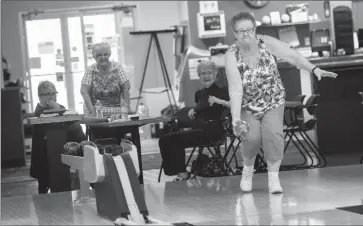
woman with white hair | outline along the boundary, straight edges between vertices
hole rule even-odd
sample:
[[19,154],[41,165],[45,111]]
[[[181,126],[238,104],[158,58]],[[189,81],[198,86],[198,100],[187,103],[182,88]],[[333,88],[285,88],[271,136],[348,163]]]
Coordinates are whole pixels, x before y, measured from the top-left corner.
[[242,120],[247,122],[250,126],[250,130],[247,136],[247,140],[243,142],[242,149],[242,153],[244,164],[240,188],[245,192],[250,192],[252,189],[252,179],[254,171],[254,164],[256,156],[262,146],[268,166],[268,184],[270,193],[280,193],[283,191],[279,180],[278,174],[281,162],[283,158],[284,141],[283,132],[283,122],[285,98],[286,94],[285,89],[282,83],[274,56],[284,59],[291,64],[314,74],[319,80],[323,77],[328,77],[335,78],[337,74],[320,69],[311,63],[299,53],[293,50],[282,42],[272,37],[265,35],[256,35],[256,21],[253,15],[249,13],[242,12],[237,14],[232,18],[231,23],[234,36],[236,41],[230,47],[225,55],[225,66],[229,88],[229,92],[231,99],[231,106],[232,122],[234,126],[236,136],[242,131],[236,126]]
[[[228,90],[217,86],[215,82],[218,71],[215,63],[209,59],[205,61],[201,61],[198,65],[197,70],[203,88],[195,92],[195,99],[196,107],[191,109],[188,113],[188,115],[191,120],[195,120],[195,125],[193,129],[175,132],[167,134],[159,139],[159,146],[163,163],[164,173],[169,176],[177,175],[175,181],[191,179],[191,174],[186,170],[185,163],[185,148],[208,144],[208,138],[204,126],[207,121],[212,120],[220,120],[223,113],[229,106],[229,102]],[[220,127],[213,128],[208,129],[212,137],[220,138],[224,132]]]
[[[109,119],[111,115],[121,115],[121,105],[127,104],[129,112],[130,110],[130,84],[128,76],[122,65],[109,59],[111,55],[111,46],[107,43],[98,43],[93,46],[92,53],[96,63],[88,67],[82,80],[81,89],[81,94],[84,100],[84,116],[96,116],[96,111],[95,106],[98,101],[101,104],[103,117],[108,117]],[[116,129],[108,128],[92,128],[91,133],[92,139],[112,138],[116,138],[120,141],[121,137],[116,137],[118,133],[117,133]]]
[[96,63],[88,67],[82,80],[81,89],[81,94],[84,100],[84,114],[87,116],[96,116],[95,104],[98,100],[102,106],[104,116],[108,117],[113,114],[121,114],[121,104],[125,101],[130,110],[130,95],[129,97],[130,83],[127,74],[123,67],[118,62],[110,61],[111,51],[111,46],[107,43],[98,43],[93,46],[92,53]]

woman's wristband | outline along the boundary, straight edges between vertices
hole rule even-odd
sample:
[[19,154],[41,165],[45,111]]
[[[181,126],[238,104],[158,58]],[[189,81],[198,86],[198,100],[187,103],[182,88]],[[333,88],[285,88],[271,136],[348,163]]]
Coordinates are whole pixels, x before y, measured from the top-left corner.
[[316,66],[312,69],[312,73],[315,75],[316,75],[315,72],[316,68],[317,69],[319,68]]

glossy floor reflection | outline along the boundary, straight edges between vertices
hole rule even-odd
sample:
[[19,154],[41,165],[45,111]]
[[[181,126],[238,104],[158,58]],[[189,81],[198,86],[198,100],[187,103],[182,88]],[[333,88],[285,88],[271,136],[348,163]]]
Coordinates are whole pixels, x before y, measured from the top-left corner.
[[[239,188],[240,177],[230,177],[207,179],[203,179],[195,181],[167,183],[157,188],[153,185],[147,185],[146,190],[146,197],[151,215],[157,219],[168,222],[180,222],[185,221],[193,224],[204,225],[268,225],[319,225],[344,224],[349,225],[356,224],[361,225],[363,221],[363,215],[335,209],[339,207],[358,205],[363,204],[363,165],[343,167],[336,167],[298,171],[281,172],[281,182],[284,188],[284,195],[272,195],[268,194],[266,174],[259,174],[254,176],[254,188],[252,193],[243,194]],[[178,218],[173,214],[178,212]],[[158,194],[164,194],[160,198]]]
[[[361,225],[363,221],[363,215],[336,209],[345,206],[363,205],[363,164],[354,166],[334,167],[319,169],[281,172],[281,182],[284,188],[284,194],[276,195],[268,194],[266,174],[257,174],[254,178],[254,189],[252,193],[243,194],[239,188],[240,176],[217,178],[204,178],[196,180],[145,185],[145,193],[147,205],[150,213],[150,217],[163,222],[186,222],[196,225]],[[8,197],[1,199],[2,214],[1,225],[48,225],[52,224],[63,225],[112,225],[112,223],[97,216],[95,201],[76,205],[72,202],[77,199],[78,192],[43,195]]]

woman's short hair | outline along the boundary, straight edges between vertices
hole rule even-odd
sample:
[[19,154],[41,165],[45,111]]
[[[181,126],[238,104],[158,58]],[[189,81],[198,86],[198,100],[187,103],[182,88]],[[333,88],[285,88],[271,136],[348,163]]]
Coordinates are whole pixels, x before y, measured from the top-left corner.
[[231,21],[231,25],[233,30],[235,30],[235,26],[238,21],[250,20],[254,26],[255,28],[256,26],[256,20],[253,14],[248,12],[241,12],[236,14],[232,17]]
[[101,43],[97,43],[93,45],[92,50],[92,55],[95,56],[95,51],[97,47],[101,47],[102,46],[108,48],[111,54],[111,47],[108,43],[104,42],[99,42]]
[[218,70],[217,66],[214,61],[213,61],[209,59],[207,60],[201,60],[198,65],[197,68],[198,77],[199,75],[200,77],[201,69],[205,67],[210,67],[213,71],[218,72]]
[[38,95],[42,94],[42,90],[43,91],[47,89],[50,89],[56,91],[56,87],[55,86],[52,82],[48,81],[43,81],[39,83],[38,88]]

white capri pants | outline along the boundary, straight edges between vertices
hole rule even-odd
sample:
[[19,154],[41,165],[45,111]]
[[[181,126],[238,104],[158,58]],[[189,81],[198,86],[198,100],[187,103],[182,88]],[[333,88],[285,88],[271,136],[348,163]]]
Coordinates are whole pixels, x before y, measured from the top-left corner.
[[284,104],[274,109],[267,111],[265,115],[260,119],[258,119],[242,111],[241,115],[241,119],[247,122],[250,126],[250,130],[247,136],[247,140],[242,143],[242,154],[243,158],[251,159],[255,157],[258,153],[261,146],[264,152],[265,159],[276,160],[282,160],[284,153],[284,141],[283,130],[284,108]]

